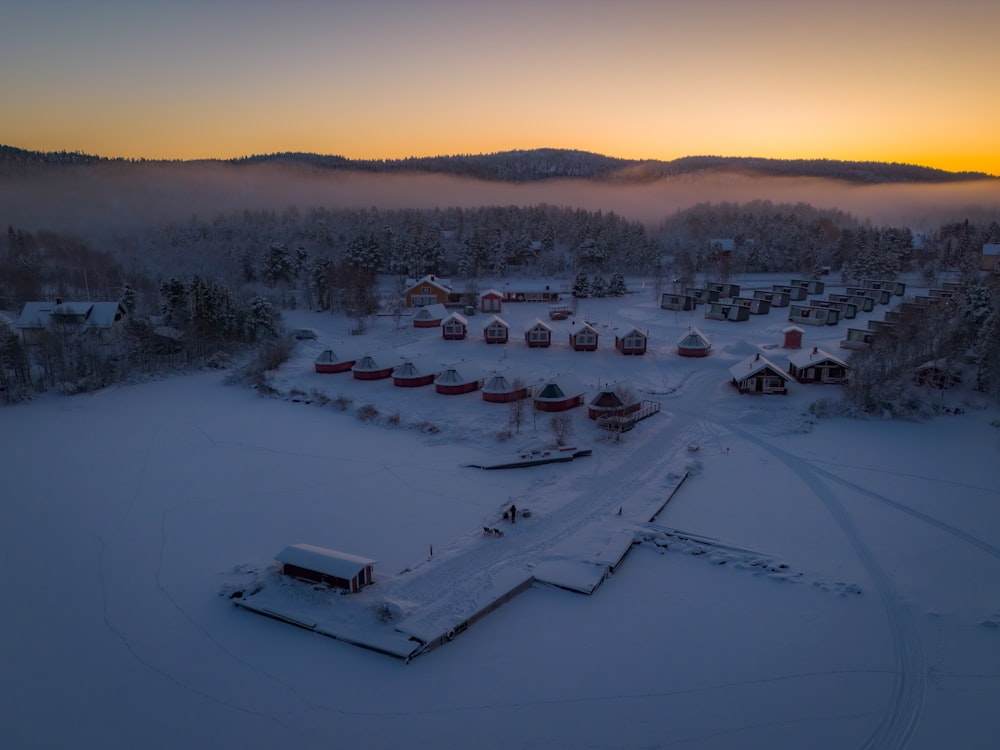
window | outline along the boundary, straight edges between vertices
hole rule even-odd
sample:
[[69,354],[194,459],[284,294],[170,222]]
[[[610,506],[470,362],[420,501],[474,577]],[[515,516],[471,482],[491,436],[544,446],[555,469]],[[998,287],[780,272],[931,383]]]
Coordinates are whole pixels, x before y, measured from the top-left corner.
[[529,331],[529,337],[530,341],[543,342],[548,340],[548,330],[536,328]]

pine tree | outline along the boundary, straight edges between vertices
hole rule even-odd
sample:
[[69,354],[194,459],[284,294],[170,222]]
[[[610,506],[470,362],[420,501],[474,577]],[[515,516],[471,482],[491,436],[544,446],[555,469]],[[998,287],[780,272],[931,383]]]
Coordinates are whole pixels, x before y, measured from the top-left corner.
[[623,275],[619,272],[615,272],[612,276],[607,291],[608,295],[618,297],[624,296],[627,292],[627,290]]
[[585,298],[590,296],[590,284],[588,276],[585,272],[581,271],[577,275],[574,281],[572,289],[572,296],[576,298]]

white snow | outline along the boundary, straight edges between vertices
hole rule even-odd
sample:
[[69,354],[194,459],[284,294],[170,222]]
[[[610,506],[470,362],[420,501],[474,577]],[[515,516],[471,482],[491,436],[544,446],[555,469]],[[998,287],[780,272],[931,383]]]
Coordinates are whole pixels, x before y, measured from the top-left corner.
[[[663,311],[649,291],[620,299],[582,300],[577,315],[602,333],[598,352],[572,352],[567,340],[572,321],[555,321],[552,348],[485,344],[478,334],[446,343],[437,329],[393,328],[392,317],[378,318],[363,337],[349,337],[352,320],[302,311],[288,313],[288,325],[315,327],[321,338],[302,342],[274,380],[287,399],[264,399],[224,382],[214,371],[68,398],[52,396],[0,411],[0,541],[4,605],[0,619],[2,744],[14,748],[337,747],[477,748],[992,747],[1000,733],[1000,427],[999,407],[965,390],[928,396],[964,411],[924,422],[815,420],[804,414],[810,402],[837,394],[839,386],[789,384],[789,396],[739,396],[730,384],[729,367],[750,355],[779,348],[788,313],[780,308],[746,322],[705,321],[703,305],[693,312]],[[552,444],[548,415],[529,412],[519,433],[503,443],[510,407],[483,401],[479,392],[453,396],[313,370],[316,355],[352,342],[388,365],[411,361],[423,372],[438,371],[445,361],[535,382],[560,372],[578,375],[590,396],[606,383],[627,378],[639,397],[662,402],[661,412],[608,441],[580,407],[571,411],[574,443],[593,447],[593,456],[528,469],[485,471],[463,466],[512,457],[526,446]],[[295,542],[376,558],[375,583],[354,596],[331,593],[276,575],[274,556]],[[591,597],[537,582],[435,650],[406,662],[252,613],[227,598],[238,589],[284,608],[307,625],[404,651],[530,579],[596,591]],[[626,358],[614,350],[611,321],[623,318],[650,332],[648,354]],[[717,344],[707,358],[679,358],[675,343],[695,324]],[[805,333],[803,346],[837,352],[844,323]],[[515,327],[528,327],[546,306],[510,303],[503,315]],[[512,503],[532,514],[511,524],[500,517]],[[354,412],[365,403],[377,406],[378,418],[364,422]],[[783,281],[740,278],[743,288]],[[883,316],[883,305],[851,324]]]

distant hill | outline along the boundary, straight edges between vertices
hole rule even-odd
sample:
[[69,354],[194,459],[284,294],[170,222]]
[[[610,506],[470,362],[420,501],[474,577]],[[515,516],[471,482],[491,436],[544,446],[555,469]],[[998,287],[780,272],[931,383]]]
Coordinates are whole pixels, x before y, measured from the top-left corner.
[[201,160],[197,162],[115,159],[73,152],[38,152],[0,145],[0,168],[8,170],[46,165],[71,166],[109,164],[208,163],[229,164],[237,167],[264,163],[297,165],[320,169],[349,170],[383,173],[432,173],[458,175],[487,180],[519,183],[558,178],[590,179],[623,183],[652,181],[663,177],[716,172],[766,176],[827,178],[861,184],[943,183],[998,178],[981,172],[953,172],[911,164],[848,161],[824,159],[772,159],[753,157],[693,156],[668,161],[623,159],[582,151],[559,149],[520,150],[474,155],[456,155],[385,160],[355,160],[340,156],[293,152],[257,155],[225,160]]

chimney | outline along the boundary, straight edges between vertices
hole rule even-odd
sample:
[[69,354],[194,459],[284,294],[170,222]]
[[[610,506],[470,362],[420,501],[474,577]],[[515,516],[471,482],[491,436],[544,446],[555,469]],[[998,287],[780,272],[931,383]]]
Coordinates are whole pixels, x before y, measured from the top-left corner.
[[758,361],[760,358],[760,354],[756,352],[754,361]]
[[814,347],[813,350],[813,355],[817,355],[818,353],[818,347]]

